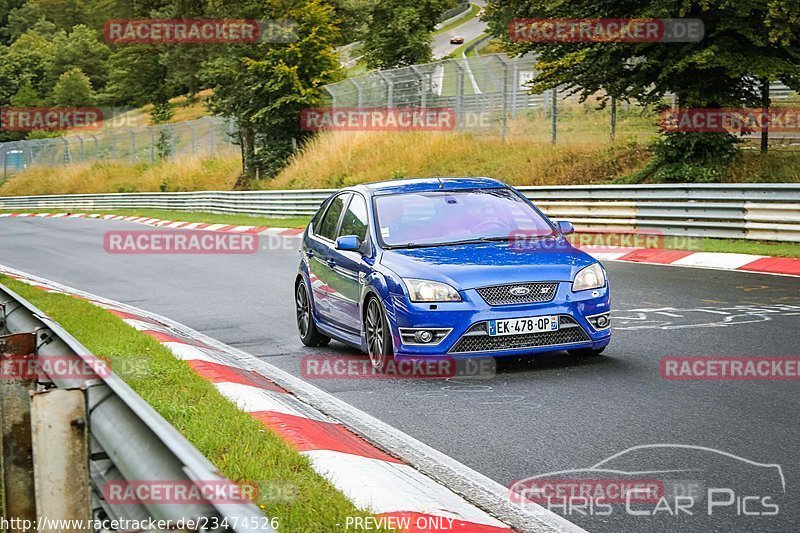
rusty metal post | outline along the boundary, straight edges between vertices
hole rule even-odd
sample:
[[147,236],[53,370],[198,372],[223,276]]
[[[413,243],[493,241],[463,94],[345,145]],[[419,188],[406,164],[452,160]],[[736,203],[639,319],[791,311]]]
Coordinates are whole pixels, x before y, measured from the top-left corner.
[[69,520],[84,524],[83,529],[73,528],[74,532],[83,531],[90,533],[91,508],[87,421],[85,393],[81,390],[54,389],[33,395],[31,409],[33,454],[35,466],[36,506],[39,517]]
[[[15,533],[22,530],[21,521],[36,522],[35,489],[32,446],[30,394],[35,388],[35,376],[27,375],[26,370],[18,371],[25,358],[35,353],[36,337],[32,332],[0,336],[0,363],[2,367],[0,378],[0,455],[1,459],[0,480],[3,490],[3,516],[11,526],[7,533]],[[13,524],[19,524],[20,528],[15,528]]]

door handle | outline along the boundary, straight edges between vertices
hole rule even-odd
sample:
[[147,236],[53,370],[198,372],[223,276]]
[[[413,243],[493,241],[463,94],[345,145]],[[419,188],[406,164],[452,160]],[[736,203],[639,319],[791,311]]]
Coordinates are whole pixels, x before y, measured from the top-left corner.
[[336,262],[334,259],[330,258],[326,260],[326,262],[328,265],[328,266],[332,267],[336,266]]
[[307,250],[305,253],[305,255],[309,258],[310,258],[314,257],[314,253],[313,250]]

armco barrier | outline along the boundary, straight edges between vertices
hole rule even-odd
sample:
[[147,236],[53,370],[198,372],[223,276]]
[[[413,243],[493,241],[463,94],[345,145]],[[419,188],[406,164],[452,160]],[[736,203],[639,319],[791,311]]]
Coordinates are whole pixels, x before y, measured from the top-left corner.
[[[204,531],[273,531],[255,504],[242,501],[215,501],[202,492],[200,497],[187,502],[137,500],[113,501],[106,497],[108,485],[164,484],[188,487],[194,484],[223,488],[231,485],[205,457],[124,382],[106,367],[59,325],[10,289],[0,284],[0,361],[4,366],[0,389],[0,451],[3,455],[0,470],[0,485],[4,490],[4,517],[25,520],[83,520],[83,524],[125,520],[145,523],[149,520],[201,524]],[[62,368],[85,368],[79,372],[55,375],[48,371],[11,380],[8,363],[23,359],[37,362],[39,369],[55,368],[57,360]],[[45,527],[41,530],[55,531],[60,528]]]
[[[770,240],[800,242],[800,184],[677,184],[673,185],[614,185],[518,187],[553,219],[570,219],[578,229],[613,229],[629,231],[658,231],[666,235]],[[305,190],[184,192],[178,193],[129,193],[4,197],[0,198],[0,210],[98,210],[155,209],[233,213],[280,217],[310,216],[333,189],[309,189]]]

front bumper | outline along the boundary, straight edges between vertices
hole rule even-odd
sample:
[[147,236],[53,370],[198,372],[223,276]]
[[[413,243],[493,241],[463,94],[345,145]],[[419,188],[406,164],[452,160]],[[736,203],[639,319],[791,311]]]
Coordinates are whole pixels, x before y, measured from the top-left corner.
[[[610,312],[609,285],[599,289],[572,292],[570,282],[559,282],[553,300],[546,302],[503,305],[489,305],[475,289],[461,291],[462,302],[420,303],[410,303],[406,295],[392,295],[392,307],[390,314],[395,357],[417,357],[446,356],[459,357],[531,355],[569,349],[601,349],[609,343],[611,335],[610,325],[600,330],[590,323],[589,318]],[[543,315],[559,315],[559,327],[557,331],[520,335],[498,336],[488,336],[488,320],[534,317]],[[441,341],[434,345],[409,342],[409,330],[423,328],[452,328]]]

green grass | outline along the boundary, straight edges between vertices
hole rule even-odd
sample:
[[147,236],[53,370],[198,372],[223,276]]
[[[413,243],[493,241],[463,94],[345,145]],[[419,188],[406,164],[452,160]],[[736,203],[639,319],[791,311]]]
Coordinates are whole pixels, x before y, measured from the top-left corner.
[[202,212],[191,212],[148,209],[135,209],[117,210],[73,209],[73,210],[53,208],[54,209],[26,209],[0,210],[0,213],[58,213],[63,212],[109,214],[147,217],[173,221],[189,222],[218,223],[234,225],[244,225],[289,228],[304,228],[311,217],[299,217],[281,218],[257,216],[252,216],[244,214],[218,214]]
[[431,35],[435,36],[447,32],[463,24],[476,17],[480,11],[480,7],[476,4],[470,4],[470,9],[469,14],[460,19],[449,24],[436,31]]
[[[183,361],[177,359],[154,339],[137,331],[104,309],[70,296],[49,293],[1,275],[0,282],[34,304],[58,322],[96,355],[108,357],[113,370],[213,463],[222,473],[233,481],[255,483],[262,487],[259,505],[267,515],[278,519],[281,531],[339,531],[347,516],[370,516],[356,508],[332,485],[313,471],[309,461],[285,443],[279,437],[218,393],[212,384],[199,376]],[[272,497],[265,497],[264,487],[272,487]]]

